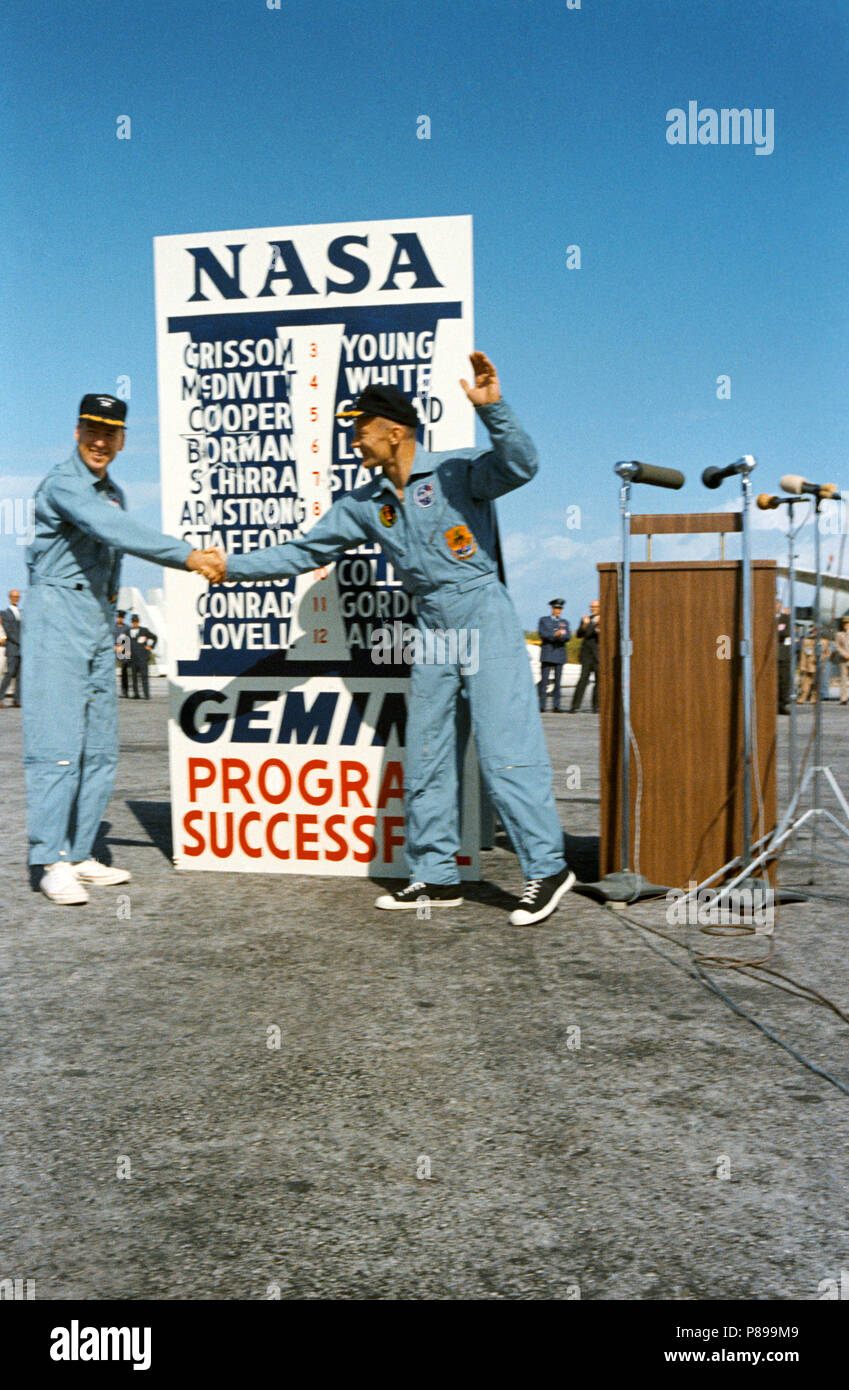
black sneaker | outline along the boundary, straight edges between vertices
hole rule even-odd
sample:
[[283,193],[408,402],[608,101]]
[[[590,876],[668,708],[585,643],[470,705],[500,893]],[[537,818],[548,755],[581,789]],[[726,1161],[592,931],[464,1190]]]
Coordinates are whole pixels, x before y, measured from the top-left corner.
[[417,881],[391,894],[387,893],[380,896],[375,903],[375,907],[389,910],[410,909],[417,910],[421,905],[446,907],[460,906],[464,901],[460,884],[429,884]]
[[576,876],[566,865],[558,874],[539,879],[529,880],[526,884],[525,890],[519,901],[519,905],[510,917],[510,924],[516,926],[533,924],[547,918],[556,908],[560,900],[576,881]]

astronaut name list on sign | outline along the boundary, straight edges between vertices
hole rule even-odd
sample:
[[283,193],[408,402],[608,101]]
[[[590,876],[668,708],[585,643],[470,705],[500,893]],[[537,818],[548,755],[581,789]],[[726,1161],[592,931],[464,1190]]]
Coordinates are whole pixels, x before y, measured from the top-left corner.
[[185,437],[189,463],[241,465],[246,463],[287,462],[294,461],[291,408],[288,398],[295,366],[292,338],[249,338],[220,341],[191,341],[184,347],[182,357],[186,371],[181,377],[181,400],[193,402],[188,409],[189,433]]
[[[442,416],[442,402],[430,395],[434,336],[433,330],[342,334],[342,375],[339,384],[347,390],[348,398],[339,400],[338,409],[350,409],[357,397],[370,385],[394,385],[412,397],[421,419],[432,425]],[[350,435],[344,428],[337,433],[337,455],[340,460],[356,459],[350,447]],[[345,488],[360,486],[360,477],[353,482],[346,473]],[[357,466],[342,463],[341,468],[348,469]]]
[[[180,851],[190,859],[209,853],[221,860],[240,853],[256,860],[269,853],[279,860],[370,863],[377,857],[379,843],[384,863],[390,864],[404,844],[404,815],[386,813],[390,803],[403,806],[403,774],[401,761],[391,759],[381,770],[370,770],[362,761],[342,759],[332,764],[324,758],[313,758],[294,769],[280,757],[269,757],[254,768],[238,757],[215,759],[193,756],[187,760],[188,800],[192,808],[183,815],[182,826],[186,837]],[[324,815],[321,808],[330,804],[343,808]]]
[[[214,465],[209,469],[195,468],[190,473],[190,493],[181,510],[180,525],[194,529],[183,536],[201,548],[213,543],[223,545],[223,537],[211,541],[216,529],[234,526],[272,528],[276,526],[296,527],[302,524],[305,514],[303,499],[296,494],[297,482],[295,469],[288,466],[279,471],[269,465],[264,467],[246,466],[236,469]],[[331,493],[350,490],[370,481],[370,472],[360,463],[345,463],[333,467]],[[199,496],[207,487],[212,497]]]
[[[232,552],[255,549],[257,544],[279,544],[290,538],[302,524],[306,516],[304,500],[296,493],[296,477],[294,468],[285,467],[280,474],[273,468],[247,467],[238,471],[214,468],[206,476],[201,469],[193,470],[190,479],[190,496],[184,501],[180,515],[181,537],[200,549],[216,544]],[[209,496],[203,495],[205,475],[209,481]]]
[[343,334],[344,374],[348,390],[353,397],[358,396],[368,385],[379,384],[397,385],[405,394],[418,396],[429,391],[435,335],[429,330],[418,331]]
[[[201,649],[262,651],[288,647],[288,627],[294,607],[294,593],[288,580],[256,581],[250,588],[216,586],[198,596],[197,611],[204,623]],[[386,563],[388,573],[385,581],[377,579],[377,559],[356,554],[336,563],[341,582],[355,587],[340,594],[340,611],[345,618],[372,620],[350,623],[348,639],[351,646],[370,650],[373,644],[373,633],[390,623],[410,617],[415,613],[414,598],[400,587],[390,563]],[[366,583],[375,587],[357,589]]]

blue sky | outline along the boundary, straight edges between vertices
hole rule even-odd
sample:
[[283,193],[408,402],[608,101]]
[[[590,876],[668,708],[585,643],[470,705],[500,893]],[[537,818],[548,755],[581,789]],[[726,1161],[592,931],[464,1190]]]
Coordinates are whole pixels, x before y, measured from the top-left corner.
[[[130,433],[115,473],[137,515],[159,525],[152,237],[242,227],[468,213],[474,217],[476,339],[501,370],[503,390],[537,441],[543,464],[536,480],[498,505],[510,581],[522,621],[532,627],[555,591],[566,593],[568,617],[577,619],[595,592],[595,563],[618,556],[616,460],[633,457],[683,469],[690,480],[684,492],[635,491],[635,511],[691,511],[736,504],[737,484],[708,494],[697,481],[704,466],[756,454],[755,491],[772,491],[785,471],[849,485],[847,450],[849,12],[837,1],[597,0],[472,4],[459,0],[364,0],[267,8],[266,0],[67,4],[6,2],[1,20],[5,119],[0,174],[4,234],[1,500],[28,497],[42,474],[70,452],[76,405],[84,390],[114,390],[118,375],[131,377]],[[666,112],[694,100],[702,107],[774,110],[774,152],[758,156],[753,146],[669,145]],[[23,549],[5,529],[0,538],[0,592],[25,581]],[[128,557],[124,579],[146,589],[159,582],[159,571]],[[758,533],[756,553],[786,559],[780,531]],[[567,246],[581,246],[581,269],[567,269]],[[718,376],[731,377],[731,399],[716,399]],[[415,138],[421,114],[431,117],[431,140]],[[115,138],[121,115],[132,118],[131,140]],[[668,540],[665,554],[701,554]],[[580,507],[580,527],[567,526],[568,507]]]

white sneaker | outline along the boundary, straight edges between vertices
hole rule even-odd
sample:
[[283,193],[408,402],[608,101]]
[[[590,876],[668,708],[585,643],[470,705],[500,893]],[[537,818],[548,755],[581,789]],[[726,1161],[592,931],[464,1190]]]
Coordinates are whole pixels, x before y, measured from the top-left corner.
[[88,894],[80,882],[71,864],[67,861],[59,861],[51,865],[47,865],[39,885],[42,892],[53,902],[64,905],[86,904],[89,900]]
[[543,878],[529,880],[516,909],[509,917],[510,925],[518,926],[529,925],[544,920],[554,912],[561,898],[576,883],[576,877],[567,864],[558,874]]
[[421,915],[430,918],[430,906],[443,907],[455,907],[463,904],[462,888],[460,884],[447,885],[427,884],[421,881],[416,881],[393,893],[382,894],[375,902],[375,908],[391,910],[408,909],[418,909],[424,905],[424,910]]
[[129,882],[131,878],[130,872],[125,870],[103,864],[93,858],[73,865],[73,870],[80,883],[90,884],[94,886],[113,886]]

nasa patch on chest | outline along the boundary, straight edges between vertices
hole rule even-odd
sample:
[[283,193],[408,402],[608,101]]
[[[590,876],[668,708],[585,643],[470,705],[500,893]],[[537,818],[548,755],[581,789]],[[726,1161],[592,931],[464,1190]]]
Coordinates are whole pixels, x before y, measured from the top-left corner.
[[475,554],[477,550],[477,544],[474,537],[469,528],[464,525],[456,525],[444,533],[449,548],[456,557],[464,560]]
[[395,507],[390,503],[386,503],[380,508],[379,515],[379,519],[382,525],[388,528],[394,526],[397,518],[397,513]]
[[435,500],[435,492],[433,484],[428,481],[423,481],[416,486],[413,492],[413,499],[416,504],[423,508],[431,507]]

